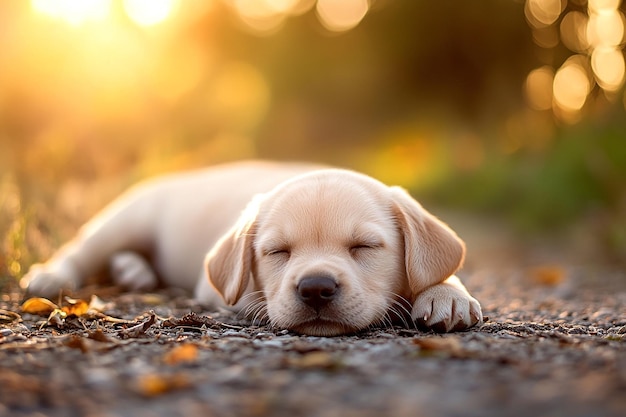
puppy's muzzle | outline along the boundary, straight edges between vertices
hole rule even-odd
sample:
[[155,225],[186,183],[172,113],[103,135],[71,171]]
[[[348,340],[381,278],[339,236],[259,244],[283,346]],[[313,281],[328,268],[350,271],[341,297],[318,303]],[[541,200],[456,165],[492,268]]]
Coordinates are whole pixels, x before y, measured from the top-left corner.
[[301,279],[296,288],[297,294],[300,300],[317,311],[331,302],[335,299],[338,293],[338,284],[331,276],[325,275],[308,275]]

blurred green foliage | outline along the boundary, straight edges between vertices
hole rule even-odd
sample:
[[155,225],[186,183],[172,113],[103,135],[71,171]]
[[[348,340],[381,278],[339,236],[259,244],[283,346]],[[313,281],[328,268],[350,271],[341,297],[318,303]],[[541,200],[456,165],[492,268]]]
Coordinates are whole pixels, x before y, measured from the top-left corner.
[[601,121],[589,121],[572,126],[562,126],[557,129],[551,143],[542,149],[522,151],[504,158],[491,149],[479,169],[462,175],[452,175],[427,192],[430,198],[443,204],[461,207],[483,214],[505,217],[516,229],[521,236],[562,233],[573,228],[584,228],[590,245],[597,245],[611,260],[623,262],[626,257],[626,127],[623,115]]

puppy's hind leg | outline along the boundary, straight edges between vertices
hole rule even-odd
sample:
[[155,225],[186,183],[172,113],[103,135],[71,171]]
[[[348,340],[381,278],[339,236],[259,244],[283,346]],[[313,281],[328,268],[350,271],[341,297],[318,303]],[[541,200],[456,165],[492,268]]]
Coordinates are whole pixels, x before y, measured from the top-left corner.
[[[50,260],[43,264],[33,265],[22,281],[22,286],[26,288],[29,294],[47,297],[55,297],[63,290],[75,290],[84,284],[85,280],[106,269],[115,254],[126,251],[149,252],[152,248],[157,211],[153,209],[159,206],[159,193],[152,189],[143,187],[120,198],[83,226],[77,235],[52,256]],[[124,277],[134,275],[127,272],[119,274]],[[129,264],[129,262],[117,261],[123,264]],[[137,264],[135,259],[130,264]],[[129,267],[121,269],[133,269]],[[145,277],[146,274],[138,274]]]
[[158,285],[158,280],[154,271],[146,259],[138,253],[130,251],[126,251],[115,254],[111,259],[109,267],[111,278],[115,284],[133,291],[148,290],[153,289]]

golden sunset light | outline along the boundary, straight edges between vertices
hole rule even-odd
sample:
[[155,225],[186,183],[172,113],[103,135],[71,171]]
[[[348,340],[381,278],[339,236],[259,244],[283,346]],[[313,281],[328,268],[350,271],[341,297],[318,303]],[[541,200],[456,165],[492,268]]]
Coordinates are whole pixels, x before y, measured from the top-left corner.
[[177,9],[181,0],[124,0],[123,2],[124,8],[130,18],[136,23],[142,26],[150,26],[158,24],[169,18]]
[[80,25],[92,21],[103,20],[109,16],[112,4],[112,0],[31,0],[32,7],[35,11],[54,18],[63,20],[72,25]]

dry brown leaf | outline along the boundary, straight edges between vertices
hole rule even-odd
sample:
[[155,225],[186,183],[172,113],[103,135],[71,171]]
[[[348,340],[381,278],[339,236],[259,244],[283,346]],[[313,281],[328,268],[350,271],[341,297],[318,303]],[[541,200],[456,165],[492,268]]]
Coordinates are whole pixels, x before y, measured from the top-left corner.
[[466,352],[464,351],[458,338],[454,336],[439,337],[435,336],[436,337],[430,337],[416,338],[412,340],[413,344],[419,346],[420,350],[429,353],[443,354],[447,356],[462,357],[466,356]]
[[199,328],[203,326],[214,328],[219,328],[221,324],[210,316],[201,316],[192,312],[185,315],[181,318],[169,318],[163,322],[163,327],[195,327]]
[[171,365],[175,365],[183,363],[193,363],[197,361],[199,353],[197,345],[189,343],[187,343],[175,347],[164,355],[163,360],[165,364]]
[[38,297],[34,297],[24,301],[21,307],[22,312],[42,316],[48,316],[58,309],[59,307],[48,299]]
[[69,339],[65,341],[64,345],[70,348],[79,350],[83,353],[90,351],[89,341],[83,337],[76,335],[71,335]]
[[288,365],[299,368],[308,369],[316,368],[319,369],[330,369],[339,367],[341,365],[337,358],[334,357],[331,353],[322,351],[314,351],[316,352],[307,353],[303,355],[288,359]]
[[89,332],[87,337],[92,340],[103,343],[112,343],[116,342],[116,339],[111,338],[100,329],[96,329],[96,330]]
[[126,338],[136,338],[144,335],[147,330],[156,322],[156,314],[152,311],[150,318],[144,322],[126,329],[123,329],[118,332],[119,336]]
[[105,302],[97,296],[96,295],[92,295],[89,304],[89,310],[92,311],[103,312],[108,308],[110,303]]
[[18,314],[14,312],[8,310],[0,309],[0,322],[6,322],[10,323],[15,322],[20,322],[22,317]]

